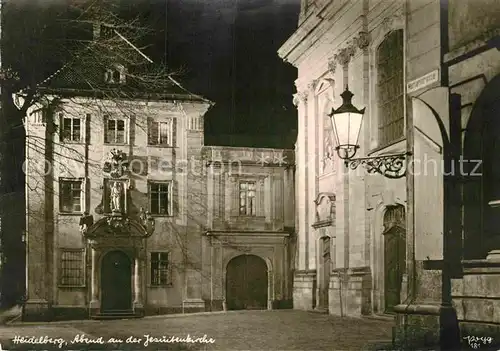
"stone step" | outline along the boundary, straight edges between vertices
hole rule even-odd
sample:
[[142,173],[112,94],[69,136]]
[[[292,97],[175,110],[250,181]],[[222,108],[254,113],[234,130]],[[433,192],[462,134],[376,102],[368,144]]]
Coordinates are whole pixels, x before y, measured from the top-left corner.
[[90,317],[93,319],[101,319],[99,320],[108,319],[121,319],[136,318],[140,318],[140,316],[136,314],[131,310],[114,310],[112,311],[107,311],[99,313],[93,316]]

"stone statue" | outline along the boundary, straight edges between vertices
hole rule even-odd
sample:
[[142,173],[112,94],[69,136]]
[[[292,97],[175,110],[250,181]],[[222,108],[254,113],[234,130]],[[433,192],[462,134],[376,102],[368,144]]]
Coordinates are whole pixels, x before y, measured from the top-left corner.
[[118,182],[114,182],[112,188],[111,186],[110,201],[110,208],[112,212],[121,212],[121,195],[122,191],[121,186]]

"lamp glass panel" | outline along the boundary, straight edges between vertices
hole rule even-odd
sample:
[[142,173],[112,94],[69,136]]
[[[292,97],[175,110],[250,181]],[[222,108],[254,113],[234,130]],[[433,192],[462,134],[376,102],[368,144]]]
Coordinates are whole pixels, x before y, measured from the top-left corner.
[[349,126],[349,144],[352,145],[357,145],[362,121],[362,114],[354,113],[350,113],[349,120],[350,121]]

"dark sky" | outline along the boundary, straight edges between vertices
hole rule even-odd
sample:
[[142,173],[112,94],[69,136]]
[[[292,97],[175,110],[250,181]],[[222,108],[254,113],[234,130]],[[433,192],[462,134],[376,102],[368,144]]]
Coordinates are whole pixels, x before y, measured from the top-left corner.
[[[147,0],[150,11],[147,15],[159,32],[149,53],[157,60],[163,60],[165,56],[170,67],[175,70],[182,66],[182,74],[179,78],[187,88],[208,98],[217,104],[206,114],[205,131],[207,143],[225,143],[220,134],[242,133],[264,137],[279,144],[280,139],[289,135],[296,126],[297,113],[292,101],[296,69],[290,65],[283,62],[277,55],[277,50],[296,29],[299,9],[299,0],[167,0]],[[267,146],[257,141],[255,146]]]
[[[293,131],[297,124],[297,112],[292,103],[292,95],[295,91],[296,68],[278,58],[277,51],[297,27],[300,0],[102,0],[116,4],[122,16],[135,18],[139,15],[147,26],[156,30],[146,42],[151,44],[146,53],[156,62],[167,62],[170,70],[182,72],[176,78],[188,89],[209,99],[216,103],[205,116],[205,144],[233,144],[237,142],[242,146],[256,146],[293,147]],[[64,17],[68,4],[76,0],[13,0],[10,15],[3,11],[5,32],[10,39],[3,42],[4,53],[8,50],[16,70],[27,70],[26,77],[35,68],[36,74],[45,77],[53,73],[55,62],[60,68],[61,58],[50,50],[50,46],[59,44],[51,36],[58,37],[60,31],[66,31],[56,25],[67,23],[60,19],[55,21],[57,9]],[[37,39],[38,25],[42,29],[45,22],[55,24],[42,46]],[[221,136],[227,134],[244,134],[262,139],[239,137],[230,142]],[[39,47],[44,49],[45,61],[40,61],[36,53]],[[279,141],[290,135],[285,146]],[[39,66],[31,64],[36,57]],[[18,54],[26,59],[20,60]]]

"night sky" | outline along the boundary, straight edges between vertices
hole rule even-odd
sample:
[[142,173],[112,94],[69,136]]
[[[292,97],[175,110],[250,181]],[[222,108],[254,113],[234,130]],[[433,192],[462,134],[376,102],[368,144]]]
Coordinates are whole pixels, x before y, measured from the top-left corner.
[[[207,144],[225,144],[236,143],[245,146],[293,147],[297,118],[296,108],[292,105],[292,95],[295,91],[296,69],[279,58],[277,54],[278,49],[297,28],[300,0],[167,0],[142,0],[141,10],[158,32],[148,53],[157,61],[166,61],[173,71],[182,70],[178,78],[186,88],[217,103],[206,115],[205,134]],[[223,134],[247,134],[250,138],[237,138],[229,142]],[[135,1],[134,8],[140,5]]]

